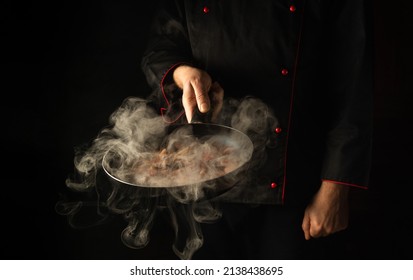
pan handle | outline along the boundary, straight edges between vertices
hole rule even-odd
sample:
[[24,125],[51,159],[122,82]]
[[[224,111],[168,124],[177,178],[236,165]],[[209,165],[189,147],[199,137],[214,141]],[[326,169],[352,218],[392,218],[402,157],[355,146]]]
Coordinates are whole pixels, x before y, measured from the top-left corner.
[[192,118],[190,122],[191,123],[211,123],[212,115],[212,108],[207,112],[206,113],[202,113],[199,109],[197,105],[194,110]]

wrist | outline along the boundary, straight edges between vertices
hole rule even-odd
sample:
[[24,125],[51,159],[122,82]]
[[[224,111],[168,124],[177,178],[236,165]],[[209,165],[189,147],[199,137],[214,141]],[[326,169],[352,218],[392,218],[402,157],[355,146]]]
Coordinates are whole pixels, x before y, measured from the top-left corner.
[[329,181],[322,181],[321,188],[325,191],[331,193],[339,194],[340,196],[347,197],[349,192],[349,187],[346,185],[335,182]]

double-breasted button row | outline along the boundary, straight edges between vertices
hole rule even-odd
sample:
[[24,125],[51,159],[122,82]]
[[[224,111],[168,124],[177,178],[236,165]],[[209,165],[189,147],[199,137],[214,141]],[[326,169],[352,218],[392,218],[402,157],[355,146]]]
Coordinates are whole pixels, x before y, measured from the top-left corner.
[[[284,76],[288,76],[289,72],[288,68],[284,67],[282,67],[281,70],[281,75]],[[274,131],[277,135],[281,134],[282,130],[282,128],[280,127],[276,127],[274,130]],[[270,188],[273,189],[277,188],[278,186],[277,182],[274,182],[274,181],[270,183]],[[289,11],[292,13],[294,13],[296,10],[296,6],[294,5],[290,5],[289,7]]]
[[[287,76],[289,74],[289,70],[287,68],[283,68],[281,69],[281,73],[283,76]],[[208,6],[204,6],[203,8],[203,12],[204,14],[208,14],[210,12],[210,8]],[[296,11],[296,7],[295,5],[291,5],[289,8],[290,12],[294,12]]]
[[[281,75],[284,76],[288,76],[289,72],[288,68],[283,67],[281,70]],[[293,4],[289,6],[289,11],[292,13],[296,12],[297,9],[295,5],[294,6]]]
[[[296,6],[294,5],[290,5],[289,10],[290,12],[294,13],[296,10]],[[205,13],[209,13],[210,10],[208,6],[204,6],[203,8],[203,12]]]
[[[289,10],[289,11],[293,13],[294,12],[296,11],[296,6],[294,5],[290,5]],[[203,8],[203,12],[205,13],[209,13],[210,10],[208,6],[204,6]]]

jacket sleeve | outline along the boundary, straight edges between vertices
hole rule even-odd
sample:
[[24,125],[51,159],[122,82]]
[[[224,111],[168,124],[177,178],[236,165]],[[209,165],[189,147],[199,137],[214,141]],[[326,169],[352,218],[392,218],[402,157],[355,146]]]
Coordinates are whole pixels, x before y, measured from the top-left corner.
[[148,43],[141,62],[141,67],[149,85],[153,90],[150,98],[161,111],[165,121],[170,122],[174,122],[182,116],[183,112],[181,105],[181,94],[174,84],[171,75],[174,69],[181,64],[192,64],[190,45],[186,26],[185,13],[183,1],[160,0],[149,32]]
[[322,180],[332,181],[346,185],[367,188],[370,174],[372,137],[373,111],[373,102],[372,98],[373,92],[372,57],[371,30],[369,13],[370,9],[368,1],[362,0],[338,0],[336,1],[328,1],[328,8],[326,8],[327,20],[328,47],[326,49],[327,77],[326,82],[328,105],[326,117],[330,118],[326,144],[326,149],[321,176]]

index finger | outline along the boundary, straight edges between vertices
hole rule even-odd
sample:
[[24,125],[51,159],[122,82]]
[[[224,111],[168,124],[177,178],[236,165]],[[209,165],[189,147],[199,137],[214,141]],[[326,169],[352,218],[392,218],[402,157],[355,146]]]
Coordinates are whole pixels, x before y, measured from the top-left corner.
[[201,83],[193,83],[192,85],[194,90],[195,96],[199,110],[201,111],[199,112],[205,113],[209,111],[210,107],[210,101],[208,93],[209,91],[210,86],[205,86]]

